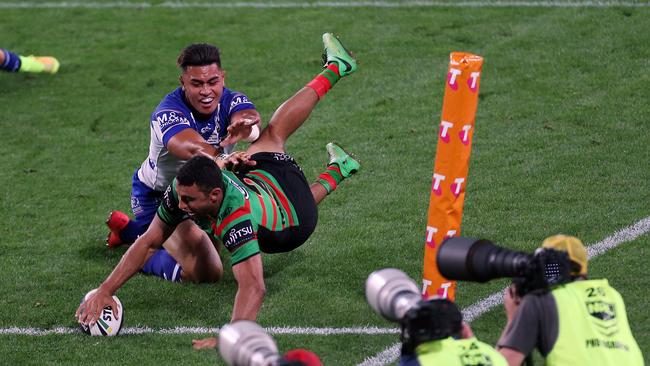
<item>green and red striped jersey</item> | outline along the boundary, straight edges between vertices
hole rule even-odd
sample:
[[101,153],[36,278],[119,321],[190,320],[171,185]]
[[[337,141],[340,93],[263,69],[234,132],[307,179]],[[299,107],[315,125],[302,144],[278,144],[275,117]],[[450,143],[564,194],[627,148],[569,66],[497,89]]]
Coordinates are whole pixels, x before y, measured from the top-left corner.
[[[263,170],[252,170],[243,175],[239,176],[229,171],[222,171],[225,190],[223,200],[220,208],[217,217],[195,221],[208,235],[221,241],[226,249],[231,253],[233,265],[246,259],[260,252],[260,246],[257,233],[260,226],[272,231],[280,231],[287,228],[299,225],[298,218],[292,204],[283,190],[273,176]],[[157,212],[158,217],[168,225],[174,226],[191,217],[179,208],[179,201],[176,189],[176,178],[166,190],[161,204]]]

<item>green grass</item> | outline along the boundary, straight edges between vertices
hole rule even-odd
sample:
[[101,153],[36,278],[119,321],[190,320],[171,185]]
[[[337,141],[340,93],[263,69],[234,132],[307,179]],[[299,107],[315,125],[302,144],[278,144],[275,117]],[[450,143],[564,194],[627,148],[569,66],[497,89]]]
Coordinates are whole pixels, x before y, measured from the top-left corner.
[[[176,56],[189,43],[205,41],[220,45],[229,88],[243,91],[254,101],[266,122],[278,105],[319,72],[322,32],[336,31],[359,58],[360,72],[339,82],[287,146],[310,179],[324,169],[324,144],[333,139],[363,159],[362,173],[346,182],[320,206],[320,225],[308,242],[293,253],[264,256],[268,294],[258,320],[264,326],[340,327],[357,326],[394,326],[370,311],[363,295],[363,284],[370,271],[388,266],[400,268],[416,279],[421,277],[426,215],[445,74],[450,51],[470,51],[485,58],[462,230],[463,235],[488,238],[511,248],[530,251],[547,235],[559,232],[575,234],[589,244],[650,215],[650,156],[647,120],[649,113],[650,8],[567,9],[563,8],[245,9],[1,9],[2,47],[24,54],[52,54],[62,62],[57,76],[0,73],[1,183],[5,188],[0,199],[0,327],[75,327],[74,311],[84,293],[99,284],[117,262],[124,250],[106,250],[104,218],[110,209],[129,210],[130,176],[148,153],[148,116],[163,96],[177,85]],[[36,337],[0,335],[1,364],[214,364],[216,353],[191,351],[191,335],[138,335],[101,339],[78,334]],[[220,326],[229,320],[236,286],[230,270],[219,285],[176,285],[138,275],[117,293],[126,308],[126,327]],[[650,350],[650,321],[644,308],[648,284],[646,273],[648,235],[593,260],[591,275],[606,278],[624,295],[632,328],[646,358]],[[276,336],[281,350],[306,346],[321,355],[327,365],[353,365],[393,344],[398,336]],[[478,338],[494,343],[505,320],[499,307],[473,323]],[[460,283],[457,303],[465,307],[505,286],[502,280],[483,285]]]

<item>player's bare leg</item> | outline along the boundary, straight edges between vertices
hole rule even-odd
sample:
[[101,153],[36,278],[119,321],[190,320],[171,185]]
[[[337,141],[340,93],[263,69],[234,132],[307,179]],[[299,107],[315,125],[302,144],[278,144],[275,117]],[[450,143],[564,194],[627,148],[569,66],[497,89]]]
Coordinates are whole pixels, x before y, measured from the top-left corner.
[[295,132],[306,120],[319,101],[340,78],[356,71],[356,61],[350,52],[345,49],[339,39],[330,33],[323,34],[325,70],[299,91],[280,106],[275,112],[266,128],[262,132],[259,139],[248,148],[247,153],[252,154],[259,152],[284,152],[285,143],[289,136]]
[[318,95],[314,90],[304,86],[300,91],[286,101],[276,110],[268,124],[261,133],[260,138],[248,148],[247,153],[252,154],[259,152],[284,152],[285,143],[289,136],[299,128],[306,120],[311,112],[319,101]]
[[191,220],[186,220],[177,226],[174,232],[163,245],[169,253],[178,263],[182,269],[181,276],[182,281],[189,281],[197,283],[212,282],[217,282],[223,277],[223,266],[219,255],[214,245],[206,233],[202,230]]

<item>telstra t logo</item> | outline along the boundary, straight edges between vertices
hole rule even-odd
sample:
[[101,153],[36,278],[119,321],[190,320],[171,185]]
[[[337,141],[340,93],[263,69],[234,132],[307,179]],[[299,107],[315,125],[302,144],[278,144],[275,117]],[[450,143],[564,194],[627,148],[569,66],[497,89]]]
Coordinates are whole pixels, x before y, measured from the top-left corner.
[[470,74],[470,78],[467,81],[469,87],[472,92],[476,92],[477,91],[478,83],[478,79],[480,75],[480,72],[473,72]]
[[456,81],[457,76],[461,74],[461,70],[450,68],[447,78],[450,88],[455,91],[458,89],[458,84],[457,79]]
[[452,230],[448,230],[445,236],[445,239],[447,239],[455,236],[457,232],[457,230],[450,229]]
[[456,178],[451,186],[452,193],[457,197],[458,197],[460,193],[462,188],[462,184],[464,183],[465,179],[463,178]]
[[463,125],[462,129],[461,130],[458,134],[462,144],[467,145],[469,144],[469,132],[473,126],[470,124],[466,125]]
[[430,226],[427,226],[426,231],[427,229],[426,241],[426,245],[431,248],[435,248],[436,245],[434,235],[438,232],[438,228]]
[[454,126],[454,124],[450,122],[442,120],[440,124],[440,138],[443,142],[448,143],[450,140],[450,135],[447,131]]
[[446,178],[445,176],[440,174],[435,173],[433,174],[433,178],[432,189],[433,193],[439,196],[442,194],[441,181],[445,180]]

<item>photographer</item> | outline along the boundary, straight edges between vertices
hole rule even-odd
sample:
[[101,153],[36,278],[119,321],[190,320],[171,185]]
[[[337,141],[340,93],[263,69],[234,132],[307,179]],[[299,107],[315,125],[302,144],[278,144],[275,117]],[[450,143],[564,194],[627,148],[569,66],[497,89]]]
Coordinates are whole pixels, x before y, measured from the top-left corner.
[[507,323],[497,344],[497,349],[507,360],[510,365],[521,365],[527,355],[537,348],[545,359],[547,365],[643,365],[643,357],[629,327],[624,303],[620,294],[608,284],[607,279],[587,280],[587,251],[580,240],[572,236],[556,235],[545,239],[541,247],[567,253],[570,260],[570,279],[567,283],[552,286],[550,291],[533,291],[520,298],[512,285],[506,292],[504,303],[507,316]]
[[487,366],[494,366],[507,365],[505,359],[491,346],[476,339],[467,324],[462,322],[462,314],[454,303],[446,299],[434,299],[426,301],[422,301],[408,311],[402,320],[402,350],[399,366],[457,365],[462,366],[476,365]]
[[468,325],[462,322],[462,314],[454,303],[446,299],[423,300],[416,283],[402,271],[390,267],[371,273],[366,282],[365,291],[368,304],[379,314],[388,320],[401,323],[402,356],[400,362],[400,366],[438,365],[457,366],[506,366],[507,362],[494,348],[475,339]]

